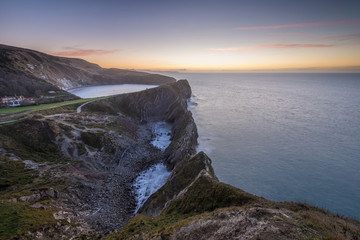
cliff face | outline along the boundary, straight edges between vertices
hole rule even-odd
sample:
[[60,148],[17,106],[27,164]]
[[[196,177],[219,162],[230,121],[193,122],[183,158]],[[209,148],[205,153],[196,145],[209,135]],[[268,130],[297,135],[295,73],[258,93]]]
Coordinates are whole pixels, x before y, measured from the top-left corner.
[[174,215],[200,214],[213,211],[219,208],[223,208],[233,206],[243,206],[258,203],[264,203],[268,200],[263,199],[221,182],[217,178],[211,164],[211,160],[203,151],[194,156],[186,158],[176,164],[165,185],[150,197],[138,213],[151,217],[169,215]]
[[120,95],[113,100],[118,102],[122,110],[143,122],[150,121],[163,121],[174,122],[178,118],[182,117],[187,111],[188,113],[186,100],[191,97],[191,90],[189,84],[186,80],[180,80],[175,83],[161,86],[143,91],[128,94]]
[[32,50],[3,45],[0,44],[0,96],[7,95],[24,95],[28,96],[35,95],[36,90],[41,90],[42,94],[47,91],[60,89],[64,90],[84,86],[96,85],[119,84],[129,83],[138,84],[150,84],[159,85],[176,81],[174,79],[163,75],[118,69],[104,69],[97,65],[81,59],[59,57],[53,56]]
[[115,114],[121,112],[130,116],[136,119],[142,123],[158,121],[166,121],[172,124],[172,134],[171,143],[165,152],[167,165],[169,169],[173,168],[177,162],[195,153],[198,135],[197,128],[191,113],[187,108],[187,100],[191,95],[191,89],[187,80],[180,80],[175,83],[163,85],[159,87],[150,89],[144,91],[116,96],[105,101],[93,103],[85,106],[85,111],[87,109],[91,111],[106,112]]

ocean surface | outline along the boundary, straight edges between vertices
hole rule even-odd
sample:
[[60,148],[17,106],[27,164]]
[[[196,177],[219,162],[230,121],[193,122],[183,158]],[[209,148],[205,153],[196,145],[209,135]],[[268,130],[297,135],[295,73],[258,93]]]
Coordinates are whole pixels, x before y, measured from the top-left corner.
[[177,79],[188,79],[193,91],[190,107],[199,131],[199,150],[205,151],[212,159],[215,172],[220,180],[252,193],[272,200],[306,202],[338,213],[343,215],[360,219],[360,74],[252,74],[170,74]]

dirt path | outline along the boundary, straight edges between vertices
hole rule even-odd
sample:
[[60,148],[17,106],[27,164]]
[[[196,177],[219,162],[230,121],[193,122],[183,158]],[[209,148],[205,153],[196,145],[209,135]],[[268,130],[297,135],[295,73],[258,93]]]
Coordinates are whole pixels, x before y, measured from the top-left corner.
[[82,107],[88,104],[89,103],[105,99],[110,98],[108,97],[103,97],[105,98],[101,98],[89,101],[84,103],[77,108],[77,113],[81,113],[82,109]]
[[10,120],[8,121],[0,122],[0,126],[2,124],[5,124],[15,122],[19,120]]

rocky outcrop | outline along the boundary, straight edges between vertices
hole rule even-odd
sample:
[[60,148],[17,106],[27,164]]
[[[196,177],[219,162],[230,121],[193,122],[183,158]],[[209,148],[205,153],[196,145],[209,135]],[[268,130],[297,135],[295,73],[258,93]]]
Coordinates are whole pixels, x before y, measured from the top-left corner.
[[186,214],[195,210],[198,213],[215,210],[216,208],[234,206],[241,206],[249,202],[253,202],[259,200],[260,198],[244,192],[229,185],[219,182],[211,165],[211,160],[203,151],[192,157],[184,159],[177,164],[173,170],[165,185],[149,198],[148,200],[140,210],[139,213],[152,217],[160,215],[160,213],[165,214],[177,213]]
[[173,123],[172,132],[171,144],[166,150],[167,160],[166,158],[166,163],[171,170],[177,162],[195,153],[198,135],[197,128],[191,113],[187,108],[187,101],[191,95],[191,89],[187,80],[180,80],[175,83],[166,85],[145,91],[125,95],[120,97],[122,102],[129,103],[123,108],[127,109],[125,111],[134,114],[139,118],[141,122],[154,121],[165,121]]
[[111,98],[105,101],[97,102],[89,104],[86,108],[93,111],[98,111],[116,114],[117,112],[121,112],[134,118],[141,122],[156,121],[162,121],[173,122],[179,118],[187,112],[187,100],[191,95],[191,89],[187,80],[180,80],[174,83],[168,84],[138,92],[119,95]]
[[159,85],[172,82],[176,82],[174,78],[157,74],[112,68],[113,69],[105,69],[96,64],[90,63],[82,59],[68,58],[53,56],[33,50],[14,47],[0,44],[0,96],[13,95],[38,96],[45,93],[50,90],[65,90],[83,86],[115,84],[148,84]]
[[187,101],[191,95],[191,89],[187,80],[179,80],[177,82],[139,92],[120,95],[101,101],[90,103],[84,107],[84,111],[92,111],[116,114],[120,112],[138,120],[141,123],[160,121],[165,121],[172,124],[172,133],[171,144],[166,150],[166,163],[171,170],[180,160],[192,155],[196,152],[197,139],[198,137],[197,128],[191,113],[187,108]]
[[147,216],[158,216],[169,203],[177,198],[187,192],[188,189],[199,177],[204,176],[212,180],[216,180],[213,169],[211,165],[211,160],[202,152],[191,158],[186,158],[181,161],[176,165],[164,186],[151,196],[148,200],[142,207],[138,212]]
[[166,150],[166,163],[169,169],[173,169],[176,164],[182,160],[193,155],[196,151],[197,142],[198,134],[196,125],[190,111],[187,111],[181,118],[177,118],[173,124],[172,133],[172,141],[170,145]]

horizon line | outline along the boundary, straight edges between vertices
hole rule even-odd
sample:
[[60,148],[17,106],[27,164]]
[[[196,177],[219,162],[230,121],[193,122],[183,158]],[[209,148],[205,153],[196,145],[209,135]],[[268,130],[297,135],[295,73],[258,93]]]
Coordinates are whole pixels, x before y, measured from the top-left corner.
[[349,20],[330,22],[319,22],[303,23],[291,24],[277,25],[261,26],[241,27],[236,27],[232,29],[236,30],[255,30],[274,29],[288,28],[305,27],[323,26],[334,25],[338,25],[347,24],[360,23],[360,19],[352,19],[354,20]]

